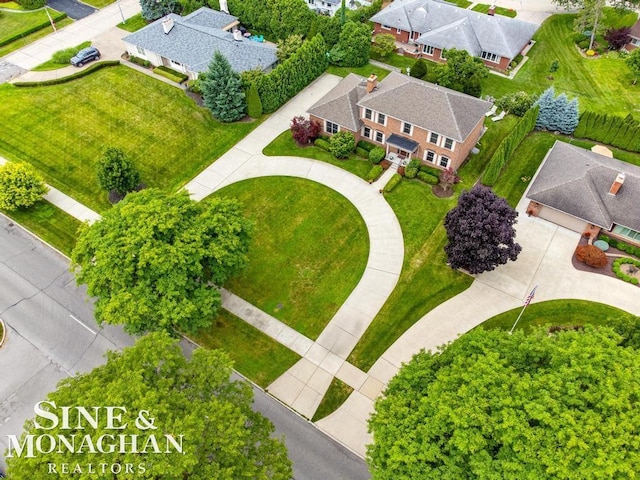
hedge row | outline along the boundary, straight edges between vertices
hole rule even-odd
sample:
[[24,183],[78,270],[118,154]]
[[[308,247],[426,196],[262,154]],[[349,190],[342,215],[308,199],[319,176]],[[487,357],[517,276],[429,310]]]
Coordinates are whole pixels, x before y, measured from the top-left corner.
[[423,171],[418,171],[417,176],[418,179],[431,185],[435,185],[439,183],[439,178],[434,175],[431,174]]
[[322,74],[328,66],[328,60],[326,56],[326,45],[322,36],[318,35],[307,41],[290,57],[269,73],[259,78],[256,83],[260,99],[265,113],[270,113],[276,110]]
[[389,193],[390,192],[399,184],[402,179],[402,177],[400,174],[396,173],[391,178],[388,182],[383,189],[385,193]]
[[534,129],[538,115],[538,106],[530,109],[525,113],[512,130],[503,140],[497,148],[490,160],[482,178],[482,184],[488,186],[493,186],[497,180],[501,172],[511,157],[513,153],[528,134]]
[[64,77],[42,81],[26,82],[16,82],[13,84],[17,87],[34,87],[55,85],[64,83],[83,77],[103,68],[114,66],[121,64],[119,60],[111,60],[97,63],[86,69],[65,77]]
[[640,260],[636,260],[631,258],[619,258],[614,261],[612,266],[612,270],[617,277],[621,279],[634,285],[639,285],[640,281],[637,277],[628,275],[621,270],[621,264],[631,264],[639,268],[640,268]]
[[580,138],[585,138],[630,151],[636,152],[640,152],[640,126],[630,113],[625,117],[603,114],[586,111],[581,116],[578,126],[573,135]]
[[636,256],[640,258],[640,247],[634,246],[613,238],[608,237],[607,235],[600,235],[599,239],[603,240],[609,244],[612,247],[625,252],[626,253]]
[[162,76],[174,82],[181,84],[188,79],[187,75],[172,69],[168,67],[162,66],[158,66],[153,69],[153,72],[158,75]]
[[369,172],[367,176],[367,178],[370,183],[374,181],[380,177],[384,171],[382,166],[378,165],[374,165]]
[[[0,42],[0,48],[22,38],[33,33],[48,27],[51,25],[48,20],[12,36],[7,38]],[[67,13],[59,13],[51,18],[54,20],[52,21],[57,22],[67,17]]]
[[140,66],[146,67],[150,67],[152,63],[148,60],[146,60],[136,56],[130,55],[128,59],[131,62]]

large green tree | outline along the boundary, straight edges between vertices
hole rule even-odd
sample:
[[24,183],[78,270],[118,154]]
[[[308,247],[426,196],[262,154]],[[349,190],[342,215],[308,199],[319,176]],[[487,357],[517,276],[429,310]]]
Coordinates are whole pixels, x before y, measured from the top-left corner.
[[124,200],[105,213],[102,219],[89,226],[83,226],[72,256],[78,283],[88,284],[88,294],[97,297],[95,315],[99,323],[124,324],[127,331],[134,333],[161,329],[194,332],[209,325],[221,302],[217,287],[246,265],[251,223],[243,217],[236,202],[229,199],[213,198],[205,202],[194,202],[185,191],[171,195],[153,189],[129,194]]
[[119,195],[120,199],[140,185],[140,175],[132,160],[126,156],[122,149],[114,147],[107,147],[98,163],[97,172],[98,182],[101,188],[109,192],[114,191]]
[[528,336],[519,331],[512,335],[500,330],[473,330],[435,354],[421,352],[400,370],[376,405],[369,425],[375,442],[367,452],[374,479],[412,480],[421,479],[592,479],[634,478],[640,464],[640,417],[637,412],[637,403],[640,396],[640,354],[634,347],[624,346],[626,339],[607,328],[587,328],[549,333],[543,327]]
[[171,13],[179,13],[181,9],[181,4],[176,0],[140,0],[141,12],[142,17],[148,21],[152,21]]
[[440,73],[438,77],[438,82],[442,85],[449,88],[475,96],[479,96],[479,88],[480,81],[489,75],[489,70],[479,58],[471,56],[466,50],[460,50],[453,48],[447,49],[444,53],[447,61],[440,69]]
[[246,104],[245,95],[240,75],[232,70],[230,63],[222,53],[216,51],[203,80],[200,83],[205,106],[209,109],[214,117],[223,122],[233,122],[243,117],[246,110]]
[[45,193],[49,190],[44,181],[33,168],[30,164],[8,162],[0,167],[0,209],[11,211],[22,208],[28,208],[40,200]]
[[[222,480],[246,478],[256,479],[289,480],[293,475],[283,442],[272,437],[274,429],[270,422],[251,408],[252,394],[250,387],[244,382],[230,382],[231,362],[225,352],[197,349],[187,361],[178,343],[166,334],[157,332],[138,339],[135,345],[119,353],[109,352],[106,364],[88,373],[63,380],[55,391],[47,395],[47,402],[54,402],[57,409],[51,404],[42,406],[61,420],[54,428],[55,420],[41,417],[26,422],[22,442],[30,435],[77,436],[76,449],[80,446],[80,439],[89,436],[95,446],[104,434],[102,450],[108,450],[109,443],[117,445],[114,453],[87,453],[87,447],[80,453],[71,453],[64,448],[45,455],[35,454],[33,459],[15,455],[7,460],[10,478],[17,480],[60,478],[63,463],[72,471],[77,464],[84,473],[67,476],[79,479],[111,478],[126,479],[157,479]],[[63,428],[60,409],[64,407],[83,407],[93,414],[95,407],[118,407],[114,421],[110,428],[106,411],[100,409],[97,428],[83,421],[83,430]],[[150,434],[155,437],[163,453],[154,453],[154,448],[143,449]],[[120,451],[119,435],[126,435],[129,443],[124,450]],[[153,426],[149,428],[138,419],[140,411],[148,421],[153,419]],[[137,454],[131,444],[131,435],[137,435]],[[51,474],[50,463],[55,465],[59,476]],[[166,454],[167,436],[174,440]],[[89,462],[98,474],[87,472]],[[106,474],[102,474],[100,464],[106,465]],[[72,414],[72,425],[77,424],[77,418]],[[131,466],[129,474],[125,473],[127,463]],[[121,475],[111,473],[121,468]]]
[[366,65],[369,60],[371,45],[371,29],[367,24],[350,21],[348,21],[343,25],[338,42],[330,51],[330,59],[331,63],[341,66],[356,67]]

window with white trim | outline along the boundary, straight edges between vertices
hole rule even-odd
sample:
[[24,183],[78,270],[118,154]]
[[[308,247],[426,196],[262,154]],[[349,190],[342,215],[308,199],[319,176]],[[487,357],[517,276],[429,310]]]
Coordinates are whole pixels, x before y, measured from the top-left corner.
[[490,52],[484,51],[482,51],[481,56],[481,58],[493,63],[499,63],[501,58],[499,55]]
[[379,131],[375,131],[375,141],[379,143],[384,143],[384,136],[383,132]]
[[435,163],[436,157],[435,151],[427,150],[425,152],[425,161],[427,161],[431,163]]
[[408,135],[411,136],[412,132],[412,124],[411,124],[407,122],[403,122],[403,126],[402,131],[403,133]]
[[438,142],[439,136],[437,133],[433,132],[431,132],[429,138],[429,142],[435,144],[439,143]]
[[631,44],[636,46],[640,46],[640,39],[632,37]]
[[392,27],[388,25],[383,24],[382,23],[381,28],[387,30],[391,30],[392,28]]
[[444,148],[451,150],[453,150],[453,140],[450,138],[445,138],[444,144]]
[[444,156],[440,156],[439,163],[440,166],[444,168],[448,168],[450,160],[449,158]]
[[626,237],[635,241],[640,241],[640,232],[633,230],[629,228],[618,225],[616,225],[613,230],[613,233]]
[[402,33],[402,31],[398,26],[396,29],[397,34],[398,33]]
[[372,131],[370,127],[366,126],[364,126],[362,131],[362,135],[366,138],[368,138],[370,139],[372,135]]
[[337,133],[339,129],[338,125],[334,123],[329,121],[325,121],[325,132],[332,134],[333,134]]
[[373,113],[371,109],[365,108],[364,111],[364,118],[369,119],[367,120],[372,120],[373,116]]
[[146,56],[146,52],[144,48],[140,46],[136,46],[137,51],[139,55],[144,56]]
[[378,113],[377,116],[377,123],[381,124],[382,125],[386,125],[386,115],[381,113]]
[[434,47],[430,45],[423,45],[423,52],[424,54],[432,56],[434,53]]

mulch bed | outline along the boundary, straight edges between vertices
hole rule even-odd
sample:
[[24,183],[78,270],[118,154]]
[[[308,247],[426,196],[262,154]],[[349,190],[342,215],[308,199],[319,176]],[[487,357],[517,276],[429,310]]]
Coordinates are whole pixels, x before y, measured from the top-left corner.
[[435,185],[432,187],[432,191],[434,195],[440,198],[446,198],[450,197],[454,195],[454,190],[455,189],[451,188],[445,190],[441,185]]
[[[616,275],[613,273],[612,268],[613,261],[621,256],[625,257],[634,258],[632,255],[612,247],[611,247],[605,252],[607,255],[607,265],[602,268],[597,268],[591,267],[582,262],[578,261],[574,252],[572,259],[572,264],[575,269],[592,273],[604,275],[617,279]],[[582,236],[577,246],[586,245],[588,244],[588,239]],[[613,254],[618,256],[613,257],[609,255]]]

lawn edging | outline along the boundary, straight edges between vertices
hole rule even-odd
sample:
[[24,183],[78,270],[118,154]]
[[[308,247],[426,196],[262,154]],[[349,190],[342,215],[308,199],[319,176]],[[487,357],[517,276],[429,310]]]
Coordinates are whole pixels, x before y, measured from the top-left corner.
[[12,84],[17,87],[33,87],[48,86],[66,83],[83,77],[102,69],[102,68],[120,65],[120,60],[109,60],[107,61],[103,61],[95,64],[86,69],[64,77],[41,81],[23,82],[16,82]]

